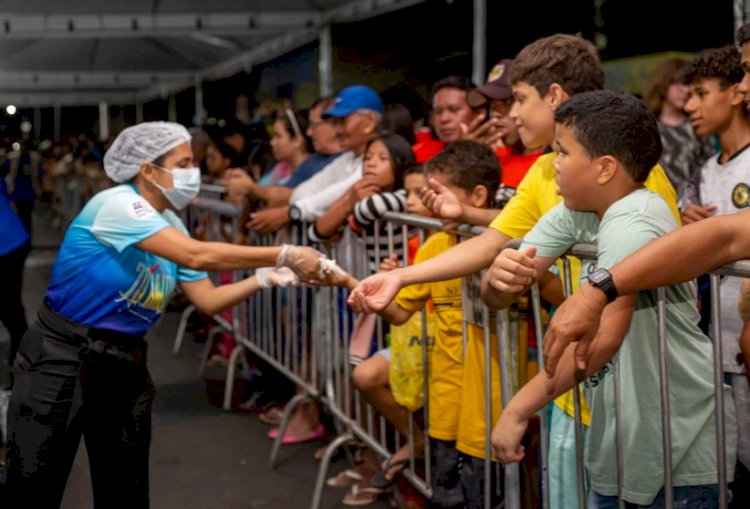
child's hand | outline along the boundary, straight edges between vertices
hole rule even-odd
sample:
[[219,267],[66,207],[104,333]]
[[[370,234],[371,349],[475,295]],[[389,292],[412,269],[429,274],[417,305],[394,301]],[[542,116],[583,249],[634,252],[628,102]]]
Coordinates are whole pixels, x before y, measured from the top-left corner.
[[395,253],[388,258],[383,258],[379,266],[379,272],[387,272],[395,269],[400,267],[400,264],[398,260],[398,257]]
[[517,418],[513,413],[506,410],[502,413],[500,418],[493,430],[491,436],[491,442],[493,453],[501,463],[505,464],[521,461],[525,455],[525,448],[520,444],[528,426],[528,420]]
[[463,214],[463,207],[457,196],[451,191],[436,180],[431,177],[428,182],[429,186],[423,187],[420,191],[420,197],[424,205],[437,217],[442,219],[459,220]]
[[497,256],[489,270],[489,284],[495,289],[501,292],[510,293],[517,293],[522,291],[537,278],[537,273],[536,264],[534,260],[536,253],[536,247],[528,247],[524,253],[513,249],[505,249]]
[[682,213],[682,221],[684,226],[710,217],[714,214],[717,207],[716,205],[710,204],[705,206],[701,206],[694,204],[689,204]]

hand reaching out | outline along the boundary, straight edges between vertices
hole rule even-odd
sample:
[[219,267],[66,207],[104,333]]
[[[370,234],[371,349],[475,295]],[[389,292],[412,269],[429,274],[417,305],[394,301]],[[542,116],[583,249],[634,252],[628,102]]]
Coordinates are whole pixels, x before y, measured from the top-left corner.
[[246,195],[251,194],[256,184],[250,175],[243,170],[234,168],[225,171],[224,175],[220,182],[227,190],[229,197],[234,199],[243,197]]
[[428,182],[429,186],[424,187],[420,191],[420,198],[425,206],[438,218],[456,221],[460,220],[463,214],[463,207],[457,196],[446,187],[431,177]]

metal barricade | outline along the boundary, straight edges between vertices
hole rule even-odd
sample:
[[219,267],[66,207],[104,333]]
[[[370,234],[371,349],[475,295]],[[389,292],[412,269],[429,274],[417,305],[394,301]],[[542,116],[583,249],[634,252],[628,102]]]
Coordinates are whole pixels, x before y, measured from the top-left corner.
[[[339,288],[318,287],[262,290],[234,309],[232,324],[216,320],[233,333],[238,345],[230,358],[225,405],[227,409],[231,398],[231,382],[238,357],[246,348],[271,365],[301,389],[287,406],[270,459],[272,468],[277,460],[285,428],[296,405],[313,400],[322,403],[334,417],[339,434],[327,447],[320,463],[311,509],[319,508],[331,458],[336,449],[359,440],[382,457],[388,458],[403,445],[400,432],[364,400],[352,381],[349,346],[349,336],[356,318],[346,304],[348,292]],[[485,360],[485,508],[491,508],[491,482],[493,474],[490,434],[493,427],[492,408],[500,396],[492,393],[493,362],[498,364],[502,399],[500,409],[507,404],[520,387],[520,349],[525,347],[518,329],[520,323],[508,309],[491,314],[481,300],[478,276],[465,277],[462,282],[462,304],[465,353],[469,339],[468,326],[476,325],[482,329]],[[726,482],[723,383],[718,282],[722,274],[750,278],[750,260],[727,265],[711,274],[713,306],[717,460],[720,506],[726,508]],[[428,498],[431,494],[429,419],[430,365],[423,313],[422,334],[424,401],[424,450],[422,455],[415,450],[415,418],[409,412],[406,438],[411,462],[401,474]],[[668,358],[667,300],[662,288],[656,294],[664,445],[664,479],[666,507],[672,507],[672,474]],[[185,213],[186,223],[194,227],[203,225],[211,240],[237,238],[239,210],[234,206],[201,196]],[[360,279],[373,272],[373,262],[382,258],[380,226],[376,225],[373,252],[368,252],[363,240],[347,228],[339,244],[319,248],[351,274]],[[402,258],[406,262],[406,245],[417,229],[423,241],[428,231],[443,229],[439,220],[390,212],[384,217],[389,255],[394,253],[398,235],[404,250]],[[580,391],[574,389],[577,490],[579,508],[587,506]],[[549,434],[545,409],[539,411],[541,460],[539,466],[542,507],[549,508]],[[614,381],[617,465],[619,485],[623,485],[623,441],[619,365],[614,362]],[[504,507],[514,509],[522,507],[519,464],[505,466],[503,483]],[[569,257],[596,260],[596,248],[589,245],[575,245],[562,259],[562,278],[567,296],[573,288]],[[544,330],[539,288],[536,284],[531,288],[530,306],[539,354],[539,370],[544,370],[541,353]],[[292,243],[308,245],[307,225],[297,225],[291,231]],[[384,346],[384,327],[378,318],[376,335],[379,349]],[[460,228],[455,234],[463,238],[478,234],[483,229]],[[425,476],[417,475],[416,460],[419,455],[425,458]],[[184,314],[174,352],[178,352],[187,318]],[[275,238],[257,238],[258,245],[274,245]],[[518,240],[505,247],[518,247]],[[235,273],[234,280],[244,274]],[[497,335],[493,342],[493,327]]]
[[[333,323],[326,330],[327,357],[330,361],[326,376],[327,407],[334,417],[341,432],[338,437],[329,444],[321,461],[311,507],[315,509],[319,507],[331,457],[337,448],[359,439],[381,457],[388,458],[402,446],[400,434],[382,415],[376,416],[377,410],[364,400],[351,382],[352,371],[349,359],[349,329],[356,318],[345,306],[339,322],[337,313],[333,313]],[[394,254],[395,236],[401,235],[402,259],[406,263],[406,249],[411,235],[409,227],[420,229],[417,234],[423,239],[425,230],[442,228],[440,221],[414,216],[390,213],[386,216],[389,221],[386,226],[388,253],[381,253],[380,225],[374,225],[375,236],[374,251],[368,253],[361,239],[347,228],[342,241],[331,249],[328,254],[350,273],[360,279],[372,273],[373,263],[388,255]],[[418,476],[415,469],[417,454],[415,450],[414,437],[416,424],[413,414],[409,413],[407,424],[408,432],[406,438],[410,459],[408,467],[401,472],[425,496],[430,497],[430,458],[428,428],[429,416],[428,404],[429,390],[427,383],[429,362],[427,358],[426,325],[423,314],[421,339],[424,373],[424,396],[425,400],[424,417],[424,451],[425,473],[424,479]],[[384,347],[383,324],[378,317],[376,329],[377,349]],[[335,292],[331,301],[336,305],[344,300],[349,292]],[[331,331],[343,331],[343,336],[336,337]]]
[[[750,261],[741,261],[724,266],[710,274],[712,302],[714,393],[716,424],[716,456],[719,502],[719,508],[727,508],[727,485],[724,390],[723,371],[721,359],[721,319],[719,301],[719,281],[722,276],[750,277]],[[664,496],[666,508],[674,508],[673,479],[672,444],[673,432],[671,422],[669,375],[669,357],[678,353],[670,354],[667,348],[668,341],[667,322],[667,300],[665,288],[657,288],[656,293],[657,325],[661,409],[662,415]],[[622,489],[624,476],[622,459],[624,448],[623,433],[621,425],[622,418],[619,363],[614,361],[613,382],[613,391],[615,402],[616,463],[618,468],[619,500],[620,507],[625,507],[625,503],[622,499]],[[586,502],[584,476],[583,440],[581,431],[580,406],[580,399],[577,398],[575,414],[576,464],[579,507],[585,507]],[[570,264],[567,257],[574,256],[583,260],[596,260],[596,246],[580,244],[571,248],[563,258],[563,278],[568,295],[572,289]],[[535,307],[540,305],[538,286],[534,285],[532,296]],[[542,331],[542,325],[538,318],[540,315],[535,313],[535,326],[538,331]],[[517,247],[520,242],[514,241],[508,247]],[[550,507],[545,494],[545,507]],[[573,394],[579,396],[579,391],[574,390]],[[542,462],[547,452],[543,451]],[[545,437],[543,443],[549,446]]]

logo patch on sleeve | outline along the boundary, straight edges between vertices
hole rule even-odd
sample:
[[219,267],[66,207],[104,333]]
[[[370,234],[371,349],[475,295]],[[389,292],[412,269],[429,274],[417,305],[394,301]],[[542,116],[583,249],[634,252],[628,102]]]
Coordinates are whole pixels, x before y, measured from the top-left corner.
[[134,219],[138,219],[140,220],[152,217],[156,214],[156,212],[151,205],[144,200],[137,200],[132,202],[127,205],[127,211],[128,215]]

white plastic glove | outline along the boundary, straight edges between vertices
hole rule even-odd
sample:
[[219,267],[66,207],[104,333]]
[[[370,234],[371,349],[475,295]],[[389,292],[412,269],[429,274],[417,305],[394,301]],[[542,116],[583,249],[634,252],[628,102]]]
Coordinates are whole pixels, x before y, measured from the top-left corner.
[[286,267],[275,268],[269,267],[265,267],[263,268],[258,268],[255,272],[256,280],[261,288],[269,288],[273,286],[283,287],[299,285],[300,281],[298,277],[290,268]]
[[319,277],[320,281],[325,279],[325,271],[330,270],[333,275],[338,277],[342,277],[346,275],[346,272],[337,264],[335,260],[325,257],[320,262]]
[[283,244],[282,249],[276,261],[276,267],[289,267],[302,281],[306,280],[318,278],[321,272],[320,267],[320,261],[325,258],[323,254],[312,248],[305,246],[296,246],[288,244]]

